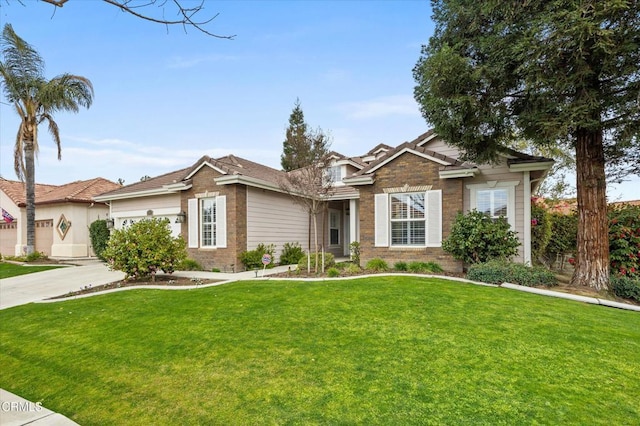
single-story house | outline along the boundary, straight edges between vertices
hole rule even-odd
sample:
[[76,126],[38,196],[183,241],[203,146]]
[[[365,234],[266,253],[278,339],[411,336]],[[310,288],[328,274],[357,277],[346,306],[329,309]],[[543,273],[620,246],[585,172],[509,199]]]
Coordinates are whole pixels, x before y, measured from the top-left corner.
[[[36,208],[35,217],[36,233],[35,250],[53,258],[80,258],[94,255],[90,242],[89,227],[94,220],[107,218],[108,206],[93,199],[95,195],[121,187],[118,184],[102,178],[89,179],[91,180],[77,181],[62,185],[35,184],[35,200]],[[19,256],[25,253],[27,244],[26,191],[24,182],[12,181],[0,177],[0,205],[2,209],[2,218],[0,222],[0,254],[10,256]]]
[[[479,165],[461,161],[459,152],[430,131],[395,148],[381,143],[362,156],[349,157],[333,152],[327,170],[336,188],[328,200],[326,212],[320,222],[321,243],[325,250],[337,256],[349,256],[351,242],[360,242],[362,263],[379,256],[391,264],[397,261],[421,260],[438,262],[445,270],[460,271],[463,265],[442,250],[441,243],[448,235],[457,212],[475,209],[489,213],[493,217],[505,216],[520,238],[521,246],[517,261],[531,263],[531,195],[552,165],[554,160],[506,150],[499,164]],[[108,204],[110,217],[117,229],[146,217],[167,217],[175,234],[187,239],[189,256],[208,269],[241,270],[240,256],[243,251],[255,249],[259,243],[276,245],[276,261],[285,243],[299,242],[305,250],[313,246],[310,216],[280,188],[286,172],[231,155],[219,158],[202,157],[193,166],[120,188],[94,197],[95,201]]]

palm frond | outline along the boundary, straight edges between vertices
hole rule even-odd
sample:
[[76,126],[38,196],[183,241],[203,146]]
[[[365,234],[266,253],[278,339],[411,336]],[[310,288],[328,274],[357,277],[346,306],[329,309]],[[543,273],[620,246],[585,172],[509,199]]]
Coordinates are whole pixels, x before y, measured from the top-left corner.
[[94,91],[91,81],[85,77],[69,74],[62,74],[49,81],[41,90],[39,94],[39,99],[45,110],[52,112],[59,111],[65,111],[78,112],[80,107],[88,108],[92,105]]
[[48,128],[51,135],[57,147],[58,160],[61,160],[61,143],[58,125],[54,120],[52,116],[48,114],[43,115],[48,122]]

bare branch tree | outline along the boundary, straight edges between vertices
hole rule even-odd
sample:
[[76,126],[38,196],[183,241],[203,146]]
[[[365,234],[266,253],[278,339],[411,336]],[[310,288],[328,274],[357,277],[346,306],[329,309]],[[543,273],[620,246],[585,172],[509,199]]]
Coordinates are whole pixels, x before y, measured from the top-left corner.
[[[331,178],[327,172],[329,149],[330,144],[328,136],[319,129],[307,134],[308,144],[315,149],[310,150],[314,153],[314,160],[312,165],[288,172],[279,184],[281,189],[292,197],[293,202],[302,207],[309,215],[313,222],[315,262],[316,271],[318,270],[319,260],[318,225],[318,218],[325,210],[329,199],[335,190]],[[310,272],[310,266],[307,271]]]
[[[170,25],[182,26],[186,33],[189,26],[209,36],[221,39],[234,39],[236,35],[222,35],[210,32],[205,26],[217,18],[219,14],[217,13],[208,18],[200,19],[205,8],[205,1],[201,0],[200,3],[192,7],[186,7],[181,0],[102,0],[103,2],[118,8],[123,12],[130,14],[138,18],[151,22],[161,24],[167,26],[167,32]],[[70,0],[40,0],[57,8],[61,8]],[[164,12],[173,12],[177,18],[171,19],[166,17]],[[149,9],[154,6],[158,9],[154,13]],[[24,4],[21,0],[17,0],[19,3]]]

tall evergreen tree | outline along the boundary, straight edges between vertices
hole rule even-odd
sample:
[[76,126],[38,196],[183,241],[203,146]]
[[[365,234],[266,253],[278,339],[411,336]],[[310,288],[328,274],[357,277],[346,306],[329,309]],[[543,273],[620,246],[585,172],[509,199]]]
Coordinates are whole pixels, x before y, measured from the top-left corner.
[[609,264],[605,164],[622,167],[624,172],[640,173],[640,110],[638,106],[640,87],[640,0],[557,0],[529,2],[434,0],[432,4],[436,29],[414,69],[415,95],[424,116],[442,138],[465,151],[468,159],[483,161],[496,159],[504,145],[514,138],[524,138],[540,146],[559,145],[575,151],[579,224],[576,268],[572,280],[573,285],[589,285],[599,290],[609,288]]
[[289,118],[289,126],[286,131],[286,138],[283,144],[283,153],[281,156],[281,165],[284,171],[291,171],[311,164],[312,160],[311,151],[311,147],[309,143],[308,132],[308,126],[304,118],[304,114],[301,107],[300,100],[297,98]]
[[58,159],[61,159],[61,143],[58,125],[54,120],[53,114],[60,111],[78,112],[80,107],[90,107],[93,99],[93,88],[91,82],[85,77],[68,74],[63,74],[48,81],[44,76],[44,61],[36,50],[16,34],[10,24],[6,24],[0,38],[0,45],[2,49],[2,60],[0,64],[0,77],[2,81],[2,87],[7,99],[14,107],[21,120],[17,133],[14,150],[14,167],[18,178],[26,181],[27,245],[27,255],[35,251],[35,168],[34,159],[38,152],[38,125],[47,121],[49,131],[58,149]]

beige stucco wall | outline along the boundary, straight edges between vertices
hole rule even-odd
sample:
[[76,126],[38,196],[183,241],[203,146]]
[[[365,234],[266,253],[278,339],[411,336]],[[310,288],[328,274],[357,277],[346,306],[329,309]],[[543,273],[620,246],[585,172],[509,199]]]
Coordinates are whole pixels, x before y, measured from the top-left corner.
[[[142,197],[134,199],[116,200],[111,201],[110,213],[110,217],[114,219],[114,224],[116,229],[122,229],[124,221],[135,220],[152,217],[169,219],[173,236],[180,236],[180,224],[176,223],[177,216],[181,209],[181,197],[180,193],[169,194],[154,196]],[[147,214],[151,211],[151,215]]]

